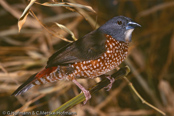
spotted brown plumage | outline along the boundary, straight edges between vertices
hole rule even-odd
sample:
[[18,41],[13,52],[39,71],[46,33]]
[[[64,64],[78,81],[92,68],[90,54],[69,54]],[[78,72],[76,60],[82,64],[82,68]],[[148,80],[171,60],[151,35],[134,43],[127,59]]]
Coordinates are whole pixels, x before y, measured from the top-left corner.
[[[128,45],[131,40],[131,35],[135,27],[140,26],[140,25],[134,22],[129,18],[122,16],[118,16],[113,18],[100,27],[96,30],[93,31],[76,41],[67,45],[56,52],[50,57],[47,63],[47,66],[40,72],[33,75],[12,94],[13,95],[18,95],[26,91],[35,85],[46,84],[44,83],[53,82],[59,80],[69,80],[73,82],[81,89],[84,94],[86,98],[86,101],[91,98],[89,91],[88,91],[81,85],[76,81],[76,79],[81,78],[90,78],[92,79],[98,76],[104,75],[106,73],[112,70],[121,64],[125,59],[127,55],[128,51]],[[112,78],[106,76],[111,82],[110,86],[107,88],[111,88],[113,82]]]
[[92,78],[92,79],[97,76],[99,76],[106,73],[115,68],[126,58],[128,50],[128,43],[124,42],[120,42],[116,40],[109,35],[106,35],[107,40],[106,41],[105,46],[106,52],[101,55],[102,56],[97,59],[93,60],[89,60],[85,61],[77,62],[74,64],[70,65],[70,67],[74,68],[74,72],[68,75],[67,79],[72,80],[75,78],[85,77],[88,78]]

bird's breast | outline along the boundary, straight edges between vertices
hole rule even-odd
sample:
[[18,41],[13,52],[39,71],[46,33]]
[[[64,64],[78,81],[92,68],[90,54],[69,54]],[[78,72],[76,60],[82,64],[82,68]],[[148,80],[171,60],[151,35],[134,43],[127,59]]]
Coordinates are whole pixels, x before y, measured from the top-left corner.
[[90,60],[79,62],[77,62],[71,65],[72,68],[74,68],[74,72],[68,75],[67,78],[68,80],[72,80],[74,78],[86,77],[87,78],[93,78],[99,76],[108,72],[112,70],[122,63],[126,57],[128,52],[128,43],[118,41],[110,36],[111,35],[106,35],[106,37],[107,39],[105,44],[106,52],[101,55],[102,56],[95,60]]

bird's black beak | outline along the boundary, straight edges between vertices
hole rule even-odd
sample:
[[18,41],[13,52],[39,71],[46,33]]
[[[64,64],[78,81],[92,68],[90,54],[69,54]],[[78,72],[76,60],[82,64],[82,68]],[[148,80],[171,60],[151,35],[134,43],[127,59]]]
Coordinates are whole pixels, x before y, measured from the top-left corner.
[[137,27],[141,27],[141,25],[135,22],[131,21],[127,23],[126,30],[133,29]]

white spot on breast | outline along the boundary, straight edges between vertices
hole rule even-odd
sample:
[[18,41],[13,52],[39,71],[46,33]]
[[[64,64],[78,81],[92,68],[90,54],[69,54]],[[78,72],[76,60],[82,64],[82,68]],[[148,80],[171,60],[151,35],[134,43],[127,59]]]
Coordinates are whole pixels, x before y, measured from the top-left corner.
[[103,63],[100,64],[102,68],[103,64]]
[[86,64],[86,61],[83,61],[83,64]]
[[77,70],[75,70],[74,73],[77,73]]
[[92,64],[88,65],[91,67],[92,67]]
[[76,66],[76,68],[78,71],[79,73],[80,71],[80,67],[78,66]]
[[110,53],[109,49],[107,52],[108,53]]
[[88,69],[86,68],[88,67],[84,66],[84,70]]

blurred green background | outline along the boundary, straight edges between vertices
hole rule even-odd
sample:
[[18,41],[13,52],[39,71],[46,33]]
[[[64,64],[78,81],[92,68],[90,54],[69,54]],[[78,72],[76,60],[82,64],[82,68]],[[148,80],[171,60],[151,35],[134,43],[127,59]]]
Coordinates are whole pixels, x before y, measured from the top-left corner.
[[[128,77],[142,97],[150,103],[157,107],[171,116],[174,115],[174,7],[174,0],[68,0],[67,2],[80,4],[90,6],[97,12],[95,13],[83,9],[71,8],[76,9],[73,13],[69,8],[61,7],[48,7],[34,4],[31,8],[38,18],[45,26],[49,30],[70,40],[72,40],[70,35],[56,26],[53,22],[57,22],[64,25],[72,31],[78,39],[96,28],[97,24],[101,25],[114,16],[123,15],[131,18],[143,27],[135,29],[132,36],[132,43],[130,44],[129,55],[125,62],[120,67],[127,65],[131,67],[131,72]],[[42,27],[40,23],[33,17],[29,15],[20,33],[19,34],[17,25],[18,20],[28,3],[27,1],[21,0],[1,0],[0,3],[0,111],[18,111],[22,112],[33,111],[51,111],[67,101],[79,93],[80,91],[73,82],[61,81],[40,86],[36,86],[31,89],[22,95],[17,97],[11,96],[12,92],[30,76],[40,70],[45,66],[46,62],[50,55],[63,46],[68,43],[59,38],[55,37]],[[112,89],[108,92],[103,89],[94,95],[85,106],[77,105],[68,111],[76,112],[78,116],[121,116],[131,115],[134,116],[159,116],[161,115],[141,102],[128,86],[126,82],[120,79],[114,83]],[[88,79],[80,79],[79,82],[87,88],[92,86],[100,80],[97,79],[92,80]],[[39,2],[48,2],[48,0],[36,0]],[[61,0],[56,1],[61,2]]]

